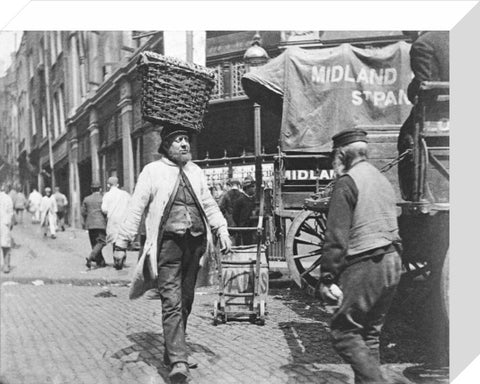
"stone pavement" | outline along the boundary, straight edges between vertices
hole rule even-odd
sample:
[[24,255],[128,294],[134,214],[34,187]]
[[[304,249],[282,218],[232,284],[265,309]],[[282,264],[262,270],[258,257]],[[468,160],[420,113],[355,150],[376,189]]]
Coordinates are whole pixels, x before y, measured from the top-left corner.
[[[128,300],[126,287],[111,287],[108,291],[103,287],[56,285],[37,286],[3,284],[1,292],[1,375],[4,384],[82,383],[86,384],[129,383],[149,384],[168,383],[168,371],[162,362],[163,344],[160,303],[155,295],[150,294],[135,301]],[[213,326],[211,311],[216,294],[211,288],[198,290],[189,326],[188,343],[192,359],[199,363],[198,369],[191,370],[193,383],[352,383],[352,372],[331,349],[327,331],[328,316],[317,307],[298,299],[298,293],[283,289],[271,292],[268,303],[269,316],[264,327],[244,322],[234,322]],[[395,364],[388,367],[399,373],[410,364]]]
[[7,275],[2,274],[1,279],[28,282],[34,280],[42,280],[48,283],[56,282],[79,284],[112,283],[128,283],[130,279],[130,274],[133,270],[133,266],[137,258],[136,252],[128,252],[126,267],[124,270],[118,271],[113,268],[113,259],[111,245],[107,245],[103,251],[108,267],[88,270],[85,265],[85,258],[89,255],[91,248],[86,230],[76,229],[67,227],[65,232],[57,231],[57,238],[43,237],[43,232],[38,224],[31,224],[28,217],[24,224],[19,224],[14,227],[13,236],[18,247],[12,250],[12,271]]
[[[84,258],[90,249],[86,231],[68,229],[59,233],[57,239],[42,238],[39,227],[26,224],[15,226],[14,237],[20,247],[13,250],[12,263],[14,267],[10,274],[1,276],[0,319],[0,384],[111,384],[128,383],[151,384],[168,383],[168,369],[162,364],[163,344],[160,303],[154,291],[135,301],[128,300],[128,285],[136,256],[135,252],[129,253],[125,270],[117,271],[112,267],[111,253],[106,255],[108,267],[89,271],[84,267]],[[197,290],[189,327],[188,343],[192,359],[199,363],[199,368],[192,371],[192,382],[200,383],[352,383],[352,373],[331,348],[328,332],[329,315],[320,307],[318,302],[301,291],[293,288],[271,288],[267,301],[268,316],[263,327],[244,322],[230,322],[215,327],[212,323],[213,301],[219,297],[213,287],[204,287]],[[382,342],[382,351],[387,371],[400,377],[413,365],[423,363],[425,338],[412,314],[394,308]],[[419,384],[442,384],[448,381],[445,375],[414,381]],[[46,284],[37,285],[40,279]]]
[[[8,275],[0,274],[0,281],[10,280],[20,282],[29,282],[40,279],[46,283],[69,283],[77,285],[120,284],[127,284],[131,281],[131,277],[139,252],[127,252],[127,259],[123,270],[118,271],[113,268],[113,254],[111,245],[108,245],[102,250],[107,264],[106,268],[96,268],[88,269],[85,265],[85,259],[91,251],[87,230],[76,229],[67,227],[65,232],[59,231],[55,240],[44,236],[38,224],[31,224],[28,216],[23,224],[19,224],[14,227],[13,236],[18,247],[12,250],[12,270]],[[270,266],[271,270],[281,272],[282,276],[275,283],[283,286],[290,283],[288,270],[285,262],[273,262]]]

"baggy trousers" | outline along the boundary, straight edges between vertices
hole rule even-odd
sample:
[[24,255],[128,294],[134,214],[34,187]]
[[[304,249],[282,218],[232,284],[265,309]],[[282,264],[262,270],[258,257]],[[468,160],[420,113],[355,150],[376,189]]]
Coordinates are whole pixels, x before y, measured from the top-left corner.
[[199,268],[199,261],[205,250],[205,235],[194,237],[188,233],[184,235],[177,235],[165,233],[159,248],[158,263],[158,289],[162,303],[162,319],[166,354],[172,364],[179,362],[188,362],[187,348],[185,338],[187,320],[192,308],[196,281]]
[[106,229],[88,229],[90,243],[92,247],[92,250],[90,254],[90,260],[94,261],[99,265],[104,259],[102,252],[103,247],[106,245]]
[[379,339],[380,333],[400,279],[401,271],[401,259],[397,252],[391,252],[350,265],[340,276],[339,282],[344,294],[343,302],[333,316],[331,324],[331,333],[333,340],[333,345],[337,352],[353,368],[356,384],[383,384],[387,382],[382,373],[380,366]]

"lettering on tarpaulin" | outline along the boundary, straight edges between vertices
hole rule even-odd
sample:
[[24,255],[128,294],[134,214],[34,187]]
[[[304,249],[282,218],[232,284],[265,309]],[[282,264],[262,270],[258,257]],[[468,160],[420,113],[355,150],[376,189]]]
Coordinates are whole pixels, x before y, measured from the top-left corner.
[[400,89],[395,91],[373,91],[363,90],[365,91],[356,90],[352,91],[352,104],[356,106],[361,106],[364,102],[368,102],[372,104],[376,107],[386,107],[394,105],[411,105],[411,103],[408,99],[407,94],[404,89]]
[[318,172],[314,170],[285,170],[285,179],[288,180],[332,180],[334,177],[334,172],[332,168],[328,170],[324,169]]
[[373,85],[394,85],[398,78],[397,69],[389,67],[377,69],[371,68],[361,67],[357,74],[354,72],[349,64],[343,66],[339,65],[327,66],[312,66],[311,79],[314,84],[323,83],[321,84],[342,82],[359,83]]
[[412,105],[408,99],[406,91],[403,88],[390,90],[368,90],[364,89],[364,85],[379,86],[392,86],[398,83],[399,77],[397,69],[392,67],[378,68],[379,69],[365,67],[361,67],[357,72],[348,64],[344,65],[320,66],[312,66],[311,73],[311,79],[312,83],[316,84],[349,83],[362,85],[362,89],[353,90],[351,100],[353,105],[359,106],[366,102],[378,108],[400,105]]

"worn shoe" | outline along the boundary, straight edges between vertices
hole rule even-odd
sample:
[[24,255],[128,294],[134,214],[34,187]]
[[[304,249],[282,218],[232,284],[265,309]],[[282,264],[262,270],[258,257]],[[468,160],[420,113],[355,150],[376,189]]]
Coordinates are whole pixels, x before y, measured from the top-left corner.
[[8,274],[10,271],[10,267],[7,265],[6,264],[3,268],[3,273]]
[[86,260],[86,267],[90,269],[91,267],[91,259],[87,257]]
[[52,240],[53,239],[56,239],[56,235],[51,235]]
[[106,263],[104,259],[102,259],[96,262],[98,268],[101,268],[106,267]]
[[174,363],[171,371],[169,374],[169,379],[174,383],[183,383],[187,381],[190,375],[188,366],[186,363],[182,362],[176,362],[178,363]]
[[[163,357],[163,362],[165,366],[170,367],[171,363],[167,353],[165,351]],[[191,369],[195,369],[198,367],[198,363],[189,361],[191,362],[188,362],[188,368]]]
[[121,258],[116,258],[114,255],[114,268],[118,270],[121,270],[123,268],[125,260],[126,260],[126,256],[124,256]]

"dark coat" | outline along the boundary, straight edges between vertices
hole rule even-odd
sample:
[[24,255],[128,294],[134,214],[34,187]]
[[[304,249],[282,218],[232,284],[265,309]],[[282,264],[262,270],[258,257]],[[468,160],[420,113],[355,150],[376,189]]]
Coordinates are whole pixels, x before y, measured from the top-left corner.
[[421,81],[449,81],[449,31],[432,31],[421,34],[413,43],[410,52],[410,60],[411,68],[415,76],[408,88],[408,99],[413,102],[418,92]]
[[225,193],[220,200],[219,207],[227,221],[229,227],[237,226],[237,224],[233,218],[233,212],[236,201],[240,199],[244,195],[240,190],[236,189],[231,189]]
[[254,226],[255,224],[251,219],[251,217],[255,208],[255,196],[250,197],[243,193],[239,197],[235,202],[233,208],[233,219],[237,226],[241,227],[245,227]]
[[81,209],[82,216],[84,220],[86,230],[87,229],[106,229],[106,218],[101,209],[102,201],[102,196],[99,192],[95,192],[90,195],[86,197],[83,201]]

